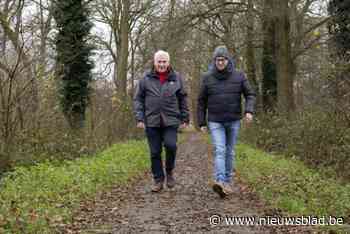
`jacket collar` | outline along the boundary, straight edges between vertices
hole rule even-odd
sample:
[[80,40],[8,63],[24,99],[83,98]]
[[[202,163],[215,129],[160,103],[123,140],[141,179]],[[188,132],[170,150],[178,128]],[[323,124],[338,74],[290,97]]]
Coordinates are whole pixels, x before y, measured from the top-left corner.
[[[167,80],[170,81],[176,81],[176,74],[174,70],[170,67],[169,66],[169,70]],[[153,68],[145,75],[153,78],[159,79],[157,72],[153,69],[155,68]]]

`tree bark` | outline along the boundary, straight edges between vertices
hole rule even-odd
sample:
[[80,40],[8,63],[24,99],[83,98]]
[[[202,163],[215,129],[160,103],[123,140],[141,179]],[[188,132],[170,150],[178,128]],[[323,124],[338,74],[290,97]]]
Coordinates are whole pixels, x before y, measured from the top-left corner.
[[276,36],[276,46],[277,68],[276,72],[277,76],[277,84],[278,110],[287,113],[295,110],[294,98],[293,85],[293,63],[291,50],[290,27],[290,21],[288,1],[275,0],[275,8],[276,22],[275,26]]
[[276,66],[275,35],[275,24],[274,19],[272,13],[273,4],[273,0],[265,0],[264,3],[263,34],[264,35],[263,42],[262,68],[263,77],[262,84],[262,94],[263,108],[265,111],[274,110],[276,106],[277,98],[277,89]]
[[259,87],[256,75],[256,67],[255,48],[253,39],[254,37],[254,18],[253,11],[254,7],[253,2],[252,0],[248,0],[247,22],[246,43],[246,56],[247,76],[248,78],[251,82],[257,94],[257,100],[260,100],[259,89]]
[[129,38],[129,33],[130,29],[129,24],[130,12],[129,14],[130,8],[130,1],[128,0],[122,0],[123,8],[121,15],[120,30],[120,38],[118,52],[117,72],[118,88],[118,94],[122,101],[123,100],[127,97],[127,82],[128,60]]

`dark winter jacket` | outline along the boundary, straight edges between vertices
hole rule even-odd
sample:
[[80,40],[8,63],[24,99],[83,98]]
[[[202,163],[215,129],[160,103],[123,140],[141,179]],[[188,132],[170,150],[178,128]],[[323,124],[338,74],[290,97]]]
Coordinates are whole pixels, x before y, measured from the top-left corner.
[[185,90],[182,77],[177,73],[170,69],[167,80],[163,85],[161,83],[157,74],[154,70],[147,72],[143,78],[139,81],[136,92],[134,96],[134,111],[136,120],[139,121],[144,122],[147,127],[176,126],[182,123],[189,123],[189,112],[187,104],[187,94]]
[[241,95],[245,96],[245,104],[244,113],[254,113],[254,108],[256,96],[244,74],[235,70],[233,60],[229,58],[229,62],[224,71],[219,71],[217,70],[214,62],[209,65],[209,70],[202,75],[201,83],[198,98],[197,114],[198,126],[206,126],[207,124],[206,116],[208,111],[208,121],[218,122],[222,122],[238,120],[242,118]]

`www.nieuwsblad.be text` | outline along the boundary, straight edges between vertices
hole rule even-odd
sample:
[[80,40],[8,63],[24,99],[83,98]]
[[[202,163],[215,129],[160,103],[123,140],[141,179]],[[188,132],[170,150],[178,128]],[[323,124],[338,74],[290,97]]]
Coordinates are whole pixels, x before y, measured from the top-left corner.
[[236,216],[229,216],[225,215],[223,216],[215,214],[209,217],[209,222],[211,226],[216,226],[221,225],[232,226],[236,225],[245,226],[281,226],[285,225],[296,226],[300,225],[301,226],[308,226],[312,225],[313,226],[340,225],[344,225],[344,219],[341,217],[324,216],[320,217],[307,216],[293,217],[283,217],[267,216],[263,217],[249,216],[244,217]]

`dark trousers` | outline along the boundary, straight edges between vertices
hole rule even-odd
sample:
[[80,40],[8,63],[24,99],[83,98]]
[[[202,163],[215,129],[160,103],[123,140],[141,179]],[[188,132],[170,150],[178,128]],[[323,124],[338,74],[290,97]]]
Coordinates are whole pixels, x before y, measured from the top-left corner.
[[176,144],[177,140],[177,132],[178,126],[169,126],[167,127],[146,127],[146,134],[148,141],[151,157],[151,168],[153,177],[156,182],[164,180],[164,174],[162,161],[161,156],[163,143],[164,144],[166,155],[165,169],[167,174],[171,173],[175,166],[175,161],[177,146]]

